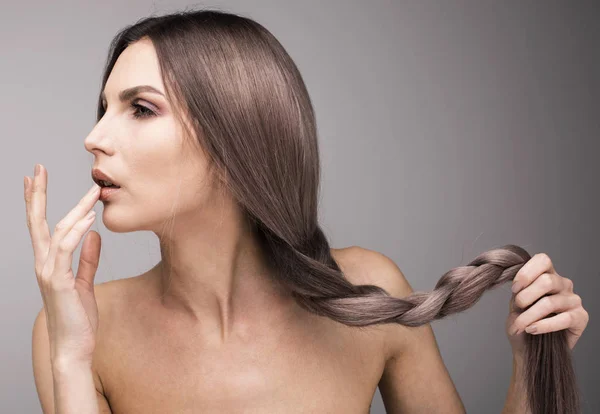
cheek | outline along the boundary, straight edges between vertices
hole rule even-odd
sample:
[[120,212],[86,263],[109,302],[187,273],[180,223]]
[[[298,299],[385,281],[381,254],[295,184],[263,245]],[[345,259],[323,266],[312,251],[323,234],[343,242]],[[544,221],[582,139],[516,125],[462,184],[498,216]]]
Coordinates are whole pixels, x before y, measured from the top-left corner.
[[181,162],[180,151],[180,138],[175,129],[171,121],[167,119],[160,119],[155,121],[149,122],[134,133],[129,142],[130,146],[123,151],[129,165],[134,172],[139,172],[140,177],[146,177],[154,179],[157,177],[164,177],[171,173],[172,175],[172,166],[178,166]]
[[106,206],[102,219],[105,226],[111,231],[121,233],[143,230],[157,231],[173,215],[183,217],[195,215],[200,211],[221,211],[223,207],[212,188],[203,184],[203,180],[199,181],[196,177],[183,179],[172,176],[166,179],[154,181],[150,180],[137,181],[136,185],[125,193],[118,203]]
[[206,199],[209,198],[207,194],[207,190],[203,188],[198,184],[198,180],[178,180],[173,187],[173,191],[170,192],[168,199],[170,208],[171,208],[179,214],[197,211],[203,207],[206,203]]
[[200,206],[209,203],[215,199],[213,179],[209,174],[204,158],[198,156],[190,160],[188,155],[180,163],[179,172],[174,179],[174,188],[179,192],[180,204],[187,206]]
[[180,214],[198,210],[202,206],[206,191],[198,187],[198,180],[187,175],[182,165],[163,170],[163,176],[154,180],[149,184],[144,184],[145,190],[141,198],[143,204],[145,208],[152,211],[152,215],[156,218],[164,219],[168,218],[173,214],[179,215]]

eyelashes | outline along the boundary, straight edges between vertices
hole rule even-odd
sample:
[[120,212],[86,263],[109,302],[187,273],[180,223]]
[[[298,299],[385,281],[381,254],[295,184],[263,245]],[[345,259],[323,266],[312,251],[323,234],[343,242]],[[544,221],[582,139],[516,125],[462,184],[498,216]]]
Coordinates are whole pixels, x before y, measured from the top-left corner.
[[130,104],[132,105],[130,106],[137,110],[133,112],[133,116],[135,119],[146,118],[151,117],[156,115],[153,111],[146,107],[142,105],[135,103]]
[[[149,108],[134,101],[130,104],[130,108],[133,108],[134,110],[132,115],[134,119],[142,119],[152,117],[157,115],[154,111]],[[105,114],[106,112],[106,107],[104,103],[102,108],[104,112]]]

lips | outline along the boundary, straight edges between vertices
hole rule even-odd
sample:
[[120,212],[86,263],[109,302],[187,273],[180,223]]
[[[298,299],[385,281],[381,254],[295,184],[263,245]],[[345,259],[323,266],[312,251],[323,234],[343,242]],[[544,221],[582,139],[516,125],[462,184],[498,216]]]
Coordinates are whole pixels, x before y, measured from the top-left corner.
[[118,183],[111,177],[99,169],[93,169],[92,172],[92,178],[95,183],[102,187],[106,187],[100,182],[103,181],[107,181],[118,187],[120,187]]

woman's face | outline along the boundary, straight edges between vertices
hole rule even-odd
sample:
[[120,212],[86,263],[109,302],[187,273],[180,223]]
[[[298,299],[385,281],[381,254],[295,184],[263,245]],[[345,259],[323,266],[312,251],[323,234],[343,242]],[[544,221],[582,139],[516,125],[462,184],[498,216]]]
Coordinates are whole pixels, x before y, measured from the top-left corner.
[[[94,168],[100,169],[121,187],[104,202],[103,221],[107,228],[116,232],[127,232],[139,230],[162,231],[164,222],[174,214],[181,215],[195,211],[206,206],[206,200],[214,201],[214,195],[208,181],[206,158],[198,151],[193,152],[183,143],[183,129],[178,122],[165,96],[165,89],[160,76],[158,60],[152,43],[148,40],[141,40],[127,47],[119,57],[106,83],[103,98],[105,114],[85,139],[85,148],[95,156]],[[126,97],[120,102],[119,95],[122,91],[147,84],[161,93],[157,93],[147,90]]]

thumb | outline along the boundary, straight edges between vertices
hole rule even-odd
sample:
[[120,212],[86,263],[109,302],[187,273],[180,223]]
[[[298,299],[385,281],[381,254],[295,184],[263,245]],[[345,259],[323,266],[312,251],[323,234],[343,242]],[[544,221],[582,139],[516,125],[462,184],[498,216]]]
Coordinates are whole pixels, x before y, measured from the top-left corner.
[[81,249],[77,274],[76,278],[82,281],[92,293],[94,290],[94,280],[99,263],[99,259],[101,248],[101,236],[95,231],[91,230],[86,235]]

